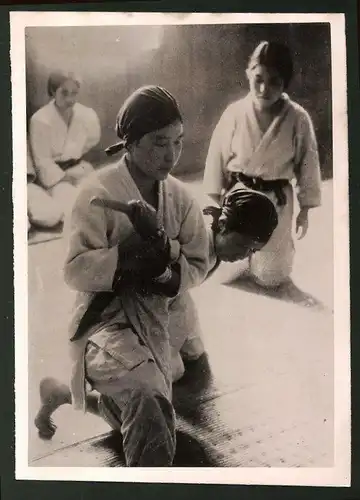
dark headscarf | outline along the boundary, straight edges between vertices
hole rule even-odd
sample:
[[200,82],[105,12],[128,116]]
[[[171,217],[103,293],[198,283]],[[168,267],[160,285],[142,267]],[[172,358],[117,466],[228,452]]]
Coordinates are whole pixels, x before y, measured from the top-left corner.
[[276,42],[262,41],[256,48],[250,57],[248,65],[248,69],[252,69],[259,65],[276,70],[282,78],[285,90],[289,86],[293,73],[293,63],[290,51],[284,44]]
[[161,87],[157,86],[144,86],[135,91],[124,103],[119,112],[116,121],[116,133],[121,141],[106,149],[106,152],[109,156],[115,154],[132,143],[139,140],[145,135],[149,133],[163,128],[173,123],[178,120],[182,121],[181,114],[177,103],[175,99],[168,91]]
[[229,231],[234,231],[252,238],[254,240],[264,244],[268,242],[272,234],[278,223],[278,218],[275,206],[267,196],[261,193],[245,188],[237,188],[226,194],[221,208],[217,207],[205,207],[204,214],[213,216],[212,230],[217,233],[222,229]]
[[49,76],[48,80],[47,89],[49,97],[53,97],[58,88],[66,81],[70,80],[76,83],[80,87],[81,82],[79,76],[74,74],[76,73],[58,70],[52,72]]

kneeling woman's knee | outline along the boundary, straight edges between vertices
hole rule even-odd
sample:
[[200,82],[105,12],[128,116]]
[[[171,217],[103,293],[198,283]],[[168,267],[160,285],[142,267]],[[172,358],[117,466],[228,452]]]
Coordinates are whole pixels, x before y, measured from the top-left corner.
[[278,287],[288,282],[290,275],[291,269],[285,269],[285,270],[272,272],[254,273],[252,275],[253,280],[261,287],[270,289]]
[[282,255],[271,254],[262,256],[255,254],[255,258],[251,259],[250,264],[250,272],[252,277],[256,283],[265,288],[273,288],[283,284],[288,281],[292,271],[294,251],[291,247],[288,252],[286,252]]
[[175,434],[175,413],[171,402],[163,392],[146,381],[138,381],[134,384],[112,396],[116,405],[121,408],[119,421],[123,438],[123,447],[127,466],[171,466],[174,457],[176,441]]
[[123,403],[122,422],[125,427],[129,425],[143,426],[147,426],[149,422],[157,423],[157,426],[173,433],[175,426],[175,412],[171,401],[161,390],[144,381],[128,389],[125,394],[122,394]]
[[176,382],[181,379],[184,374],[185,370],[184,364],[182,359],[180,353],[177,353],[172,355],[172,359],[171,363],[172,369],[172,383]]
[[205,348],[202,339],[198,336],[199,337],[188,338],[181,349],[181,355],[184,361],[195,361],[199,359],[205,352]]
[[51,228],[57,226],[62,220],[64,215],[63,211],[48,193],[41,186],[34,184],[28,184],[27,188],[28,198],[28,218],[31,223],[37,226],[45,228]]
[[127,390],[127,396],[126,398],[128,402],[131,401],[137,404],[147,405],[147,407],[156,406],[159,401],[170,401],[166,394],[162,391],[155,385],[151,384],[151,382],[143,380],[145,381],[137,381],[133,386]]

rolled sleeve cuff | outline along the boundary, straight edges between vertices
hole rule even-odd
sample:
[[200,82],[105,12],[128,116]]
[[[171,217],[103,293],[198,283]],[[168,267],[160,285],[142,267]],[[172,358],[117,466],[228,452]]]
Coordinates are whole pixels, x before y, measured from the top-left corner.
[[321,195],[309,196],[304,196],[298,195],[298,200],[300,208],[315,208],[320,206],[321,204]]

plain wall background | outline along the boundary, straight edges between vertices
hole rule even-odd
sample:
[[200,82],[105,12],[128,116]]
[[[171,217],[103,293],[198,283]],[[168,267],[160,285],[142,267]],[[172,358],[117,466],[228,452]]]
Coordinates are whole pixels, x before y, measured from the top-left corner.
[[295,76],[287,93],[308,110],[314,122],[318,140],[323,178],[332,178],[331,67],[330,28],[328,24],[310,24],[247,25],[140,26],[88,27],[34,27],[26,29],[27,118],[48,101],[46,86],[50,71],[57,68],[64,68],[78,71],[83,81],[79,97],[80,102],[95,109],[99,116],[102,127],[101,142],[92,155],[94,163],[107,161],[104,149],[117,140],[114,129],[116,115],[122,103],[129,94],[138,87],[145,84],[157,84],[165,87],[177,98],[183,113],[185,125],[185,137],[183,154],[174,174],[201,173],[203,169],[211,134],[222,112],[229,103],[245,94],[248,89],[245,71],[249,55],[259,42],[264,39],[282,41],[289,44],[294,57]]

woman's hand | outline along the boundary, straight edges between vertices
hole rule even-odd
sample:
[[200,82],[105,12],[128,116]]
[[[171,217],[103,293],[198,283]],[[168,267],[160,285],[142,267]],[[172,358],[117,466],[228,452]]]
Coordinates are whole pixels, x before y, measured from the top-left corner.
[[123,245],[119,247],[119,269],[130,274],[132,280],[136,276],[143,281],[151,280],[163,274],[170,262],[170,250],[168,246],[166,246],[159,248],[157,245],[150,241],[144,241],[140,244],[134,245]]
[[157,217],[157,212],[151,205],[144,201],[135,200],[128,203],[131,209],[128,215],[135,229],[141,237],[145,239],[152,238],[156,238],[161,230]]
[[208,206],[203,209],[203,214],[206,215],[210,215],[212,218],[211,228],[214,233],[218,232],[219,228],[219,219],[221,215],[222,211],[220,207],[219,207]]
[[306,234],[308,230],[309,221],[308,220],[308,208],[302,208],[299,213],[296,219],[296,232],[299,240],[303,238]]
[[[127,203],[111,200],[97,198],[93,198],[90,202],[91,204],[111,209],[126,214],[134,227],[136,234],[119,248],[119,255],[121,266],[123,270],[146,275],[157,276],[161,275],[164,271],[170,260],[170,242],[165,232],[158,222],[157,213],[153,207],[144,201],[138,200],[133,200]],[[141,240],[137,240],[140,236]]]
[[157,238],[162,235],[162,229],[157,218],[157,212],[151,205],[144,201],[140,200],[133,200],[127,203],[95,197],[90,202],[91,204],[107,208],[126,214],[130,220],[138,234],[145,240],[150,239]]

